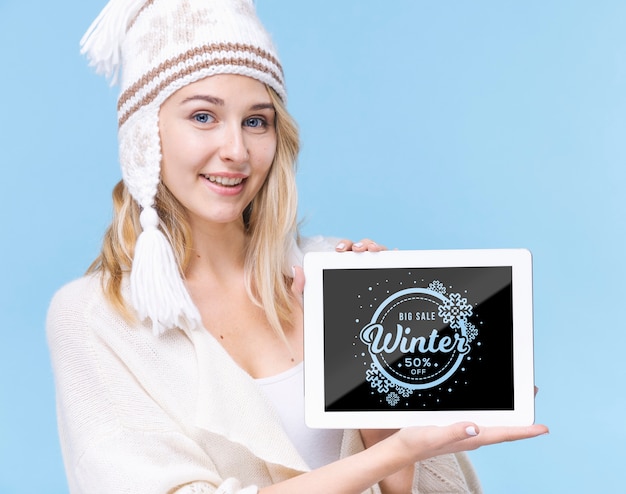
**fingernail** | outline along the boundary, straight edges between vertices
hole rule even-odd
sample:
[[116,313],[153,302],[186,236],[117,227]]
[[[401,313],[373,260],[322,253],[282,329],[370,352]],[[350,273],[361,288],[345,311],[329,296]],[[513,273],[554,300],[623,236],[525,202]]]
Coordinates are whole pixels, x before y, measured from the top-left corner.
[[465,430],[468,435],[471,436],[477,436],[478,433],[477,432],[475,427],[473,426],[468,426]]
[[362,242],[358,242],[354,244],[354,248],[355,247],[359,248],[363,246],[363,243]]
[[346,246],[344,242],[341,242],[337,244],[336,247],[337,250],[343,250],[347,247]]
[[295,278],[296,274],[296,270],[295,266],[293,266],[291,267],[292,271],[292,277]]

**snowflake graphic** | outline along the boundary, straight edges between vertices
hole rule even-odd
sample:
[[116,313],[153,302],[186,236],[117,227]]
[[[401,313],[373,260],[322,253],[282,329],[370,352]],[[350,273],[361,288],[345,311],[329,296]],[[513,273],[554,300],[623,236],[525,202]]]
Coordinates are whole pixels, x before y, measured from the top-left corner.
[[434,280],[429,284],[428,288],[433,291],[443,294],[445,294],[446,293],[446,289],[442,282],[438,281],[439,280]]
[[194,41],[197,29],[210,29],[216,22],[214,9],[210,7],[194,10],[189,0],[183,0],[174,12],[155,17],[151,22],[151,29],[137,40],[140,50],[148,55],[149,63],[153,63],[163,50],[173,44],[187,46]]
[[376,389],[380,393],[387,393],[394,385],[388,381],[386,377],[380,374],[379,370],[373,362],[370,367],[366,372],[366,380],[370,383],[371,387]]
[[467,323],[466,325],[466,329],[468,342],[472,342],[478,335],[478,330],[475,326],[475,325],[471,323]]
[[460,294],[456,293],[452,293],[449,298],[442,303],[438,308],[438,315],[443,318],[443,323],[449,323],[451,328],[456,329],[460,328],[460,323],[466,321],[468,317],[472,315],[472,307],[467,302],[467,298],[462,298]]
[[396,392],[392,392],[387,395],[386,400],[389,405],[394,406],[398,404],[400,400],[400,398]]
[[411,389],[403,387],[396,385],[395,388],[398,394],[405,398],[407,398],[412,395],[413,391]]

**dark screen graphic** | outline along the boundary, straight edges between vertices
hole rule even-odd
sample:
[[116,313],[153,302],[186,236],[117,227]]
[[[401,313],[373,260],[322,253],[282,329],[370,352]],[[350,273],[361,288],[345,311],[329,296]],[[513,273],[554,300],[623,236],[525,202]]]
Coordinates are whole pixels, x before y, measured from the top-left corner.
[[457,410],[513,410],[513,358],[512,267],[487,267],[356,269],[328,269],[323,272],[324,298],[324,324],[325,406],[327,411],[370,411],[385,410],[424,411]]

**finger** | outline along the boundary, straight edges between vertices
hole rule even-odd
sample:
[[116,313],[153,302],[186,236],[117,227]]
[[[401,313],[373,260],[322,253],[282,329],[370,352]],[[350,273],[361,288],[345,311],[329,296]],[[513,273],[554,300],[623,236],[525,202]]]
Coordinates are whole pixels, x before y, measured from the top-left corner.
[[470,422],[462,422],[450,425],[447,429],[448,440],[454,442],[462,441],[468,439],[474,438],[479,434],[481,430],[477,424]]
[[348,239],[342,239],[336,244],[335,249],[338,252],[354,251],[355,252],[377,252],[382,251],[387,249],[384,245],[380,245],[370,239],[365,238],[355,243]]
[[378,252],[387,250],[387,247],[383,245],[377,244],[376,242],[372,241],[368,246],[368,251],[373,252]]
[[304,272],[301,266],[293,266],[293,279],[291,287],[292,292],[297,301],[302,305],[302,300],[305,282]]
[[541,435],[548,434],[549,430],[546,426],[538,424],[528,426],[512,427],[484,427],[476,437],[477,438],[471,440],[476,442],[476,447],[487,445],[533,438]]
[[386,247],[377,244],[377,243],[370,239],[365,238],[357,242],[352,245],[352,251],[357,252],[363,252],[367,251],[372,252],[378,252],[382,250],[386,250]]
[[474,450],[479,448],[485,446],[533,438],[548,433],[547,427],[540,425],[536,425],[517,427],[485,427],[479,428],[475,424],[467,423],[458,423],[448,427],[444,427],[441,436],[435,432],[434,440],[431,444],[431,448],[440,454]]
[[443,444],[455,443],[476,437],[480,432],[480,428],[475,423],[469,422],[461,422],[443,427],[435,427],[434,430],[435,437]]
[[368,246],[371,241],[368,239],[362,239],[352,245],[352,251],[357,252],[363,252],[368,250]]
[[339,252],[343,252],[352,250],[353,243],[351,240],[347,239],[342,239],[335,245],[335,250]]
[[482,430],[474,423],[470,422],[461,422],[445,426],[412,427],[398,431],[399,437],[404,439],[406,445],[417,454],[417,460],[428,458],[442,454],[475,449],[481,446],[477,438]]
[[474,450],[483,446],[531,438],[548,433],[548,428],[542,425],[534,425],[518,427],[479,427],[473,422],[460,422],[448,426],[408,427],[397,432],[394,436],[400,443],[399,447],[413,453],[414,460],[418,461],[445,454]]

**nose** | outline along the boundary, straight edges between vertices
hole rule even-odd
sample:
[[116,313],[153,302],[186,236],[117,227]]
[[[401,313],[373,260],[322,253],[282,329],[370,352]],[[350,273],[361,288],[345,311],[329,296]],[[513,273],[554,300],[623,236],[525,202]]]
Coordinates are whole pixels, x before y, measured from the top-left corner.
[[237,163],[242,163],[247,161],[249,157],[248,149],[242,127],[238,124],[226,125],[223,137],[223,142],[220,149],[220,156],[222,160]]

